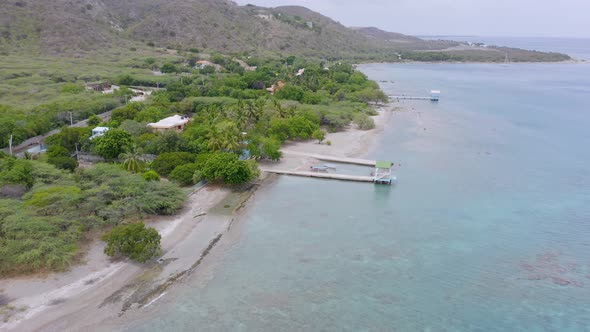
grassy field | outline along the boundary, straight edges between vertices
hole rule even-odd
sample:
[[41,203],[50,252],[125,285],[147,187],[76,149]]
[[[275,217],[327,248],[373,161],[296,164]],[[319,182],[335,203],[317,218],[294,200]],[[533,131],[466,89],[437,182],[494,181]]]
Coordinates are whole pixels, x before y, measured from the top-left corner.
[[45,56],[40,57],[17,55],[0,56],[0,147],[7,147],[9,134],[14,134],[16,143],[63,125],[69,120],[69,112],[72,112],[74,120],[82,120],[90,115],[108,111],[123,104],[126,96],[107,94],[85,90],[85,82],[105,81],[116,83],[124,76],[130,75],[139,83],[151,85],[158,83],[164,86],[179,79],[175,74],[155,76],[151,68],[158,68],[163,64],[169,62],[181,62],[183,58],[174,51],[147,47],[138,51],[134,49],[97,53],[89,57],[77,58],[69,58]]

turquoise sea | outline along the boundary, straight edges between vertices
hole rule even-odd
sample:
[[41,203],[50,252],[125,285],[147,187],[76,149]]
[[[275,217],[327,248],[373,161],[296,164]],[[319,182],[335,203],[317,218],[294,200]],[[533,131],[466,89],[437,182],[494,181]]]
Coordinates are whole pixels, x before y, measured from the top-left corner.
[[256,193],[241,219],[206,259],[206,264],[139,315],[119,328],[131,331],[590,331],[590,64],[419,64],[405,65],[373,64],[360,67],[370,78],[379,81],[388,94],[422,95],[435,88],[443,91],[440,103],[423,102],[403,103],[407,110],[395,114],[369,157],[395,160],[398,183],[392,187],[282,176]]

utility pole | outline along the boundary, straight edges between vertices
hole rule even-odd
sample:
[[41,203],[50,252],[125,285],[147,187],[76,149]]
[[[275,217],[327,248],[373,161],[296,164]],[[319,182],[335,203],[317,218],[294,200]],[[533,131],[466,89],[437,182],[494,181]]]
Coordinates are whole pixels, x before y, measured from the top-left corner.
[[10,155],[13,155],[12,149],[13,139],[13,135],[11,134],[9,141],[9,149]]
[[76,158],[79,164],[80,157],[79,159],[79,156],[78,145],[79,144],[75,143],[76,153]]
[[73,125],[73,114],[70,110],[69,114],[70,116],[70,121],[72,127]]

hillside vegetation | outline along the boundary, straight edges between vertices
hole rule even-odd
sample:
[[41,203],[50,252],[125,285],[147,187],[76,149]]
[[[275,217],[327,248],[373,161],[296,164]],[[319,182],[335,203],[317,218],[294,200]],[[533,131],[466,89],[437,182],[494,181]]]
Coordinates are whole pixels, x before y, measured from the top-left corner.
[[[173,49],[217,51],[227,54],[238,53],[265,55],[281,53],[329,59],[346,59],[358,61],[398,61],[400,52],[404,52],[404,59],[413,59],[414,52],[438,50],[448,55],[445,59],[437,55],[431,59],[454,60],[458,61],[481,60],[483,52],[489,61],[499,61],[504,59],[504,52],[486,52],[481,50],[457,51],[447,53],[446,49],[458,46],[458,42],[446,41],[427,41],[417,38],[384,31],[374,28],[348,28],[333,20],[303,7],[293,6],[266,8],[249,5],[239,6],[228,0],[58,0],[48,1],[26,0],[6,0],[0,8],[0,47],[5,55],[11,53],[46,55],[88,56],[93,52],[108,49],[111,53],[151,45]],[[529,61],[552,61],[565,60],[568,56],[542,53],[531,53],[529,58],[526,51],[519,51],[522,56],[514,59]],[[424,60],[426,56],[422,54],[415,60]]]

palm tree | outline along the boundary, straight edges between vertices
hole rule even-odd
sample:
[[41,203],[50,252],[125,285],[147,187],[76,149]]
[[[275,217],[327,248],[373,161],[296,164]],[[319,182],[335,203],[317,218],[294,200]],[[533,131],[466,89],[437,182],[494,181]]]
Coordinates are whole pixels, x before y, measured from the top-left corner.
[[234,109],[233,113],[234,119],[239,128],[240,129],[244,128],[244,126],[246,122],[247,115],[245,109],[244,102],[240,99],[239,99],[237,104]]
[[214,104],[209,106],[205,109],[206,116],[208,123],[212,125],[213,124],[217,122],[223,115],[223,112],[219,106]]
[[230,121],[224,121],[219,123],[214,126],[212,126],[207,136],[208,140],[207,148],[211,151],[235,151],[239,150],[240,146],[241,138],[241,133],[236,124]]
[[280,100],[276,98],[273,98],[272,100],[274,108],[277,113],[279,117],[284,118],[288,115],[285,109],[284,109]]
[[143,171],[145,167],[145,162],[141,159],[142,155],[142,150],[133,145],[125,151],[119,155],[119,159],[122,161],[122,165],[125,170],[136,173]]
[[254,101],[250,100],[246,101],[246,114],[250,121],[255,123],[258,122],[264,112],[264,108],[266,104],[267,100],[264,98],[259,98]]

